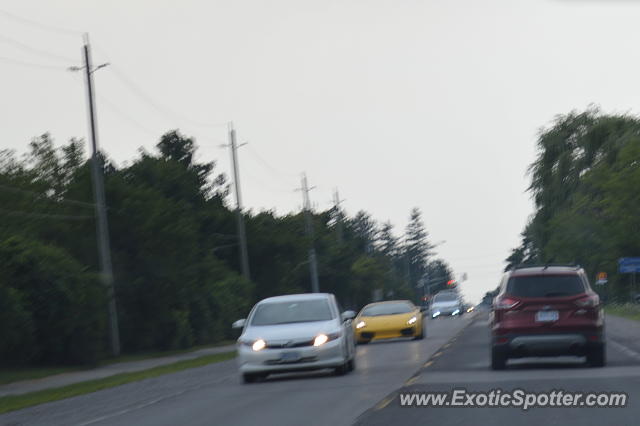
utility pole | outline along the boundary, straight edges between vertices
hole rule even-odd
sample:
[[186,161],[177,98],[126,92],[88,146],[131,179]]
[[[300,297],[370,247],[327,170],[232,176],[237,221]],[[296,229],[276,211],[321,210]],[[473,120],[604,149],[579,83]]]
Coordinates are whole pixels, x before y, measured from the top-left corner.
[[87,98],[89,113],[90,135],[92,147],[92,171],[95,207],[97,225],[98,248],[101,271],[101,278],[107,290],[108,304],[108,312],[110,328],[111,351],[114,357],[120,355],[120,344],[118,320],[112,266],[104,187],[102,158],[98,150],[96,115],[94,98],[93,71],[107,65],[103,64],[93,69],[92,67],[90,47],[88,34],[85,33],[83,51],[86,76]]
[[237,153],[236,135],[233,127],[233,123],[229,123],[229,145],[231,152],[231,158],[233,170],[235,194],[236,198],[237,235],[239,241],[242,275],[248,280],[250,280],[250,275],[245,226],[242,211],[242,206],[239,176]]
[[301,190],[303,195],[303,208],[305,223],[305,231],[310,241],[310,245],[308,254],[309,258],[311,280],[312,286],[312,292],[317,293],[319,292],[319,284],[318,277],[317,262],[314,241],[314,236],[313,227],[310,209],[309,192],[313,188],[308,188],[306,173],[302,174]]
[[336,187],[334,190],[334,207],[336,214],[336,232],[337,240],[338,244],[341,244],[343,240],[343,218],[342,211],[340,206],[342,201],[339,196],[338,190]]

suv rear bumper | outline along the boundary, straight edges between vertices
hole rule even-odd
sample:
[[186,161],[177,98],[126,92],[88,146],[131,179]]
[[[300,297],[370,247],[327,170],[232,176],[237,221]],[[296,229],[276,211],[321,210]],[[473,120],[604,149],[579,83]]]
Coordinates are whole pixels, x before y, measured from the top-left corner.
[[510,334],[497,336],[493,336],[492,341],[494,349],[499,351],[512,358],[535,356],[556,356],[567,355],[584,356],[590,351],[603,345],[604,337],[602,333],[591,333],[534,334]]

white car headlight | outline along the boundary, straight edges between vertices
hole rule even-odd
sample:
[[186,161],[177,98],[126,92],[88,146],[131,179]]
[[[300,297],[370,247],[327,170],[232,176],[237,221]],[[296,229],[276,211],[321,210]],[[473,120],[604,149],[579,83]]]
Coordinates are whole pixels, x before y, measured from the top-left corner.
[[417,322],[417,318],[418,317],[414,316],[410,318],[407,322],[408,325],[411,325]]
[[457,315],[461,312],[459,311],[461,310],[457,309],[453,311],[452,314],[453,315]]
[[434,318],[440,315],[440,311],[437,311],[433,313],[432,316]]
[[366,326],[366,323],[363,321],[359,321],[356,325],[356,329],[358,329],[362,328]]
[[255,351],[259,351],[265,348],[266,346],[266,342],[262,339],[257,339],[252,345],[252,349]]
[[320,334],[314,339],[313,346],[320,346],[327,342],[329,339],[329,337],[325,334]]

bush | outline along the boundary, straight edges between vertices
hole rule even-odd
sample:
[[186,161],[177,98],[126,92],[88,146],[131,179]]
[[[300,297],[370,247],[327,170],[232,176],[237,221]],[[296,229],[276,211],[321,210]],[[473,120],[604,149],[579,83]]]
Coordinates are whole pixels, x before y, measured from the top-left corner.
[[33,361],[60,364],[93,363],[102,355],[105,338],[105,326],[106,298],[103,288],[95,276],[85,272],[83,267],[62,249],[19,237],[11,237],[0,242],[0,276],[6,277],[3,285],[4,301],[2,328],[6,329],[17,323],[22,325],[18,328],[23,338],[18,338],[14,335],[8,339],[3,337],[5,344],[20,348],[21,353],[29,355]]

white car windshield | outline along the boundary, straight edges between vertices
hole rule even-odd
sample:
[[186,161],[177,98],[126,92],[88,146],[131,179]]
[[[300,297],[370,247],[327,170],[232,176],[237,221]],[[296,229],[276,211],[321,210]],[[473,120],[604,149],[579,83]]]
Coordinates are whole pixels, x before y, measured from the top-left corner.
[[435,296],[433,300],[434,303],[450,302],[454,302],[458,301],[458,297],[456,294],[452,293],[440,293]]
[[256,309],[251,321],[251,325],[257,326],[264,325],[271,325],[320,321],[327,321],[333,319],[331,310],[326,300],[302,300],[298,301],[262,303]]

